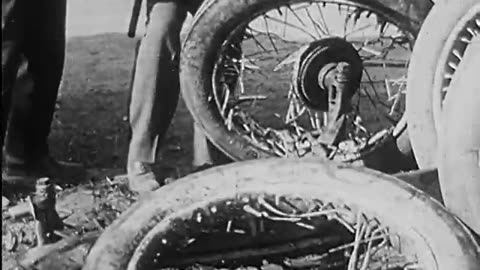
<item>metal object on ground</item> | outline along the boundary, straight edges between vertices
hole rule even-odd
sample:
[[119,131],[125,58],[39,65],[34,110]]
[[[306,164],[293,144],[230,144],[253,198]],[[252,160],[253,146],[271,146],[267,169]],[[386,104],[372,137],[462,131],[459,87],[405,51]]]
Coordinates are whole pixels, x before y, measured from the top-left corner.
[[328,110],[327,119],[328,123],[319,138],[319,141],[327,145],[334,145],[340,142],[342,138],[340,132],[344,128],[345,120],[345,115],[348,111],[349,106],[348,97],[349,86],[351,85],[350,70],[350,64],[346,62],[341,62],[336,65],[334,70],[329,72],[327,76],[329,80],[328,87]]
[[292,83],[295,93],[303,104],[317,113],[324,114],[326,124],[322,128],[320,123],[315,123],[317,128],[323,130],[316,143],[321,143],[327,145],[337,145],[345,136],[340,138],[340,134],[344,127],[346,118],[345,114],[349,112],[351,99],[360,85],[363,67],[361,58],[353,45],[343,39],[334,37],[335,38],[325,38],[311,43],[303,50],[296,61],[293,73],[293,81]]
[[30,199],[32,209],[32,213],[35,220],[35,229],[37,237],[37,245],[40,246],[53,242],[54,230],[59,230],[63,228],[63,223],[58,214],[55,207],[56,201],[55,195],[56,197],[55,187],[49,178],[42,178],[37,180],[35,193]]

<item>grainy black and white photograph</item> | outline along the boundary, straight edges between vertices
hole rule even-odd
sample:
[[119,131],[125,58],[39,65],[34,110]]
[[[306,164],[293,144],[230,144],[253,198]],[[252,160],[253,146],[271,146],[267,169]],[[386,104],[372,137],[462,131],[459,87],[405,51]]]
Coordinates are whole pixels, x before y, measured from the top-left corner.
[[2,0],[2,269],[19,270],[480,270],[480,84],[476,81],[480,74],[480,0],[33,0]]

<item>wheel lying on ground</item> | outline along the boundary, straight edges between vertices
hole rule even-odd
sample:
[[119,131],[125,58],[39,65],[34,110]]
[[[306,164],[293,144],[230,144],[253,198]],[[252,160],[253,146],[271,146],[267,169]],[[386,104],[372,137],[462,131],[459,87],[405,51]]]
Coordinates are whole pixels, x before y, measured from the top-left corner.
[[439,178],[444,200],[447,207],[480,235],[480,118],[480,88],[478,81],[480,62],[480,35],[474,38],[464,54],[464,60],[460,63],[451,83],[449,92],[446,96],[442,116],[442,125],[439,139],[440,143]]
[[437,165],[438,134],[440,123],[442,103],[446,92],[450,90],[450,83],[473,36],[480,35],[480,0],[463,0],[461,1],[449,1],[447,6],[441,1],[434,6],[425,20],[417,39],[411,58],[407,81],[408,89],[406,108],[408,119],[408,131],[416,160],[420,168],[435,168]]
[[218,167],[188,176],[158,190],[151,196],[135,204],[106,229],[90,252],[83,270],[156,269],[202,269],[207,266],[231,269],[242,266],[266,267],[273,264],[279,267],[313,269],[395,269],[476,270],[480,264],[479,249],[466,229],[438,203],[420,191],[393,177],[365,169],[355,169],[333,163],[319,164],[317,160],[271,159],[241,162]]
[[[400,136],[407,122],[403,120],[405,80],[410,49],[420,23],[387,6],[385,1],[331,0],[255,0],[251,1],[207,1],[196,15],[183,47],[180,68],[181,85],[185,101],[196,122],[204,129],[211,142],[235,161],[269,157],[293,157],[322,156],[341,161],[354,161],[359,160]],[[343,84],[337,75],[344,75]]]

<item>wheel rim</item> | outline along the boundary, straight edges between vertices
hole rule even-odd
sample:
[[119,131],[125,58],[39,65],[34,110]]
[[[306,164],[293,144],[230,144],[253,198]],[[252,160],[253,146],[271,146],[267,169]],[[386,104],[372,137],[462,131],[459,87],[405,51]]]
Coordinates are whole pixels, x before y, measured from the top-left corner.
[[428,246],[421,237],[399,233],[392,227],[384,226],[380,220],[357,209],[351,208],[345,204],[319,200],[267,194],[238,194],[237,198],[198,205],[183,212],[167,218],[167,222],[157,225],[154,238],[148,238],[152,242],[140,244],[130,261],[128,269],[164,269],[216,267],[227,268],[234,268],[272,264],[290,268],[343,269],[434,269],[435,260],[428,251]]
[[455,75],[455,72],[463,58],[464,54],[470,43],[474,37],[480,35],[480,3],[478,3],[468,10],[468,11],[458,22],[446,40],[445,45],[440,56],[438,64],[435,73],[433,88],[433,112],[436,131],[439,135],[441,122],[441,112],[446,93],[450,90],[450,83]]
[[455,93],[447,95],[444,102],[442,124],[440,136],[439,166],[438,172],[444,203],[450,210],[478,234],[480,230],[480,225],[478,221],[480,217],[480,202],[478,195],[480,191],[480,164],[479,160],[480,152],[480,123],[477,118],[480,99],[476,95],[479,89],[475,84],[478,72],[477,68],[480,63],[480,34],[473,38],[460,63],[451,83],[451,87]]
[[[277,7],[271,12],[262,11],[263,15],[255,20],[249,19],[249,25],[241,25],[227,38],[219,52],[213,71],[212,82],[212,91],[208,97],[212,107],[217,111],[228,130],[239,134],[258,149],[271,155],[284,157],[295,156],[326,155],[330,158],[342,161],[354,161],[371,152],[386,141],[402,132],[405,126],[405,121],[400,121],[404,108],[404,94],[409,52],[413,35],[411,31],[398,29],[394,24],[401,25],[395,21],[377,15],[375,10],[349,1],[318,1],[284,7]],[[340,55],[352,48],[357,50],[364,66],[359,89],[353,89],[350,101],[355,109],[343,114],[346,128],[341,130],[337,129],[341,134],[342,140],[330,140],[326,143],[320,139],[328,124],[328,110],[312,107],[301,94],[307,92],[298,89],[314,81],[315,77],[301,76],[310,72],[306,59],[310,56],[307,52],[318,39],[316,35],[326,34],[319,41],[334,37],[351,41],[354,37],[356,42],[347,42],[350,46],[337,54]],[[286,28],[311,39],[307,44],[286,39],[281,39],[280,34],[286,32]],[[243,42],[241,56],[233,57],[239,34],[246,29],[246,37]],[[302,24],[302,16],[306,24],[311,23],[311,32],[282,20],[289,15],[298,24]],[[340,16],[346,17],[345,24],[335,28],[328,21]],[[338,13],[326,18],[325,11],[336,9]],[[311,18],[315,15],[322,17],[320,23],[315,24]],[[341,59],[351,64],[357,62],[354,55],[348,59]],[[379,34],[368,42],[365,37],[369,30],[371,35]],[[273,70],[279,72],[271,76],[265,75],[264,70]],[[254,26],[262,23],[266,31],[262,32]],[[262,85],[256,87],[254,82],[262,80]],[[264,52],[251,52],[254,47]],[[363,33],[363,40],[358,36],[359,32]],[[273,64],[271,58],[280,59]],[[334,35],[335,31],[341,31],[340,35]],[[253,34],[257,32],[262,41]],[[316,15],[310,9],[318,10]],[[325,92],[317,96],[326,96]],[[276,55],[264,56],[268,53]],[[324,99],[317,103],[325,103]]]

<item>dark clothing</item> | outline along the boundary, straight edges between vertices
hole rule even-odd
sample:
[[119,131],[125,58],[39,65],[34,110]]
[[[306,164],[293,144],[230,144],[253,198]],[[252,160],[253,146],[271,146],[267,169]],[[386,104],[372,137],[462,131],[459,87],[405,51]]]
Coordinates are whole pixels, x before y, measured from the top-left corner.
[[[174,3],[180,7],[186,12],[188,12],[192,14],[193,15],[197,11],[199,7],[203,2],[203,0],[147,0],[147,5],[146,3],[147,11],[147,18],[148,18],[152,9],[155,4],[160,3]],[[147,23],[148,25],[148,20]]]
[[[64,65],[65,55],[65,34],[66,0],[2,0],[2,73],[3,77],[2,90],[2,148],[5,143],[5,155],[21,161],[25,161],[49,154],[47,142]],[[22,61],[27,61],[28,65],[25,69],[18,71]]]

